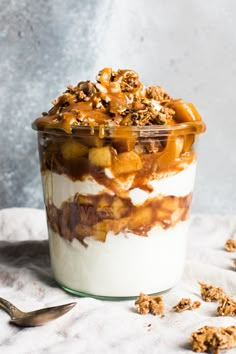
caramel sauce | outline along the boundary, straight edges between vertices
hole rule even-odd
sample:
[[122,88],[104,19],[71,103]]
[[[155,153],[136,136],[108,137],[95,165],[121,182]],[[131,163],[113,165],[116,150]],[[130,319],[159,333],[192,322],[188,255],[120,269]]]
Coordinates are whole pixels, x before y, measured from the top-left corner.
[[147,237],[150,230],[154,227],[158,225],[163,229],[167,229],[176,225],[179,221],[183,221],[188,218],[189,208],[191,201],[191,194],[183,197],[167,196],[159,196],[148,200],[140,206],[134,206],[129,198],[121,198],[104,193],[96,196],[91,196],[75,195],[73,200],[66,201],[62,204],[61,208],[57,208],[54,204],[48,204],[46,208],[47,212],[47,217],[49,225],[53,231],[59,233],[60,236],[70,241],[75,238],[86,246],[86,237],[93,237],[99,241],[105,242],[107,233],[111,231],[116,235],[121,232],[125,235],[131,233],[140,236]]

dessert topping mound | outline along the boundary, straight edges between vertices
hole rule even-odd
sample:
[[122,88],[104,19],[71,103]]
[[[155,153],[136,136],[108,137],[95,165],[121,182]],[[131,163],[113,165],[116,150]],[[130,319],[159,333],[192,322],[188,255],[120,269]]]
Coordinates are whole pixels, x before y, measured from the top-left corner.
[[146,88],[140,81],[137,73],[131,70],[121,70],[115,71],[110,68],[105,68],[99,72],[96,82],[86,81],[79,82],[76,86],[69,85],[64,93],[58,98],[52,102],[53,106],[48,112],[44,112],[41,117],[34,122],[33,127],[39,130],[52,129],[61,129],[70,134],[73,128],[79,126],[89,126],[93,129],[96,126],[104,125],[104,127],[121,126],[139,126],[162,125],[172,125],[185,122],[191,122],[197,125],[195,121],[201,122],[199,126],[201,130],[205,130],[205,126],[199,114],[194,106],[190,103],[186,103],[181,99],[173,99],[161,86],[151,86]]
[[135,302],[136,307],[138,312],[143,315],[150,313],[151,313],[154,315],[159,315],[163,316],[164,314],[164,304],[162,296],[149,296],[143,293],[140,293],[140,297],[137,298]]
[[217,313],[221,316],[236,316],[236,301],[232,298],[228,296],[223,296],[219,301],[219,305],[217,309]]
[[225,244],[224,248],[229,252],[236,252],[236,239],[228,239]]
[[201,304],[199,301],[192,301],[191,299],[187,298],[183,298],[172,308],[177,312],[182,312],[188,310],[193,310],[199,308]]
[[224,295],[224,291],[222,288],[207,284],[204,283],[199,281],[200,282],[198,282],[201,287],[201,295],[203,300],[207,302],[210,302],[217,301],[223,297]]
[[205,326],[192,333],[190,340],[192,346],[192,350],[196,352],[206,352],[216,354],[220,353],[220,350],[229,349],[236,346],[236,326],[224,327],[217,327]]

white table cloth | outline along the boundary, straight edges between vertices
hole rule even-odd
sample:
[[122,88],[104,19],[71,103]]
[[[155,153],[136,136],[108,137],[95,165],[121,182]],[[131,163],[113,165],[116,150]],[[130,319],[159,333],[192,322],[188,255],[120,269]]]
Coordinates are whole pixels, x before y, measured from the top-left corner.
[[[202,302],[200,309],[179,313],[173,312],[172,307],[183,297],[189,297],[193,300],[201,300],[198,280],[223,287],[227,294],[236,298],[236,273],[233,261],[236,257],[236,253],[229,253],[224,250],[224,243],[229,238],[236,237],[236,216],[217,216],[193,215],[191,219],[186,265],[182,279],[176,287],[163,295],[165,306],[165,316],[161,318],[150,314],[142,316],[136,312],[133,301],[113,302],[96,300],[89,298],[81,298],[68,294],[58,287],[52,277],[48,252],[47,231],[44,211],[32,209],[13,209],[0,210],[0,296],[7,299],[23,310],[29,311],[46,306],[52,306],[74,301],[78,304],[64,316],[41,327],[29,328],[19,328],[9,324],[9,317],[4,311],[0,310],[0,353],[6,354],[11,353],[39,353],[136,354],[159,353],[157,354],[192,353],[188,340],[193,331],[205,325],[228,326],[236,324],[236,318],[224,317],[217,317],[216,312],[217,304]],[[230,349],[228,354],[236,353],[236,349]]]

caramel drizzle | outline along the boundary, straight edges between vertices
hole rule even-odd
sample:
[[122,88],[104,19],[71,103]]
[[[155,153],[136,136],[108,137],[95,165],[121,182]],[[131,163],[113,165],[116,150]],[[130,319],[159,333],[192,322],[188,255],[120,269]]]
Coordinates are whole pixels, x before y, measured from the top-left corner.
[[[198,123],[202,120],[199,114],[191,103],[186,103],[181,100],[173,100],[160,86],[153,86],[146,89],[140,81],[138,76],[133,70],[119,70],[115,72],[110,68],[106,68],[100,71],[96,83],[88,81],[79,83],[76,87],[68,86],[68,90],[56,100],[52,102],[55,106],[50,109],[48,113],[43,113],[43,116],[34,121],[33,126],[36,130],[55,129],[61,129],[67,133],[71,133],[73,128],[79,126],[87,126],[91,127],[103,125],[107,127],[126,125],[165,125],[174,125],[180,122],[187,122]],[[159,106],[160,114],[158,108],[154,108],[153,104],[154,100],[157,107]],[[150,119],[150,115],[154,115],[154,120]],[[202,130],[206,129],[202,126]]]

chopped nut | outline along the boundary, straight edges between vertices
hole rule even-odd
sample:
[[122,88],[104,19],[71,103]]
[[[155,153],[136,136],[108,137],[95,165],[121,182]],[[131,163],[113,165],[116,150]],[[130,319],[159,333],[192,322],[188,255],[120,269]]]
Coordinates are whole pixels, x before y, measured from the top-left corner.
[[199,281],[200,282],[198,282],[201,287],[201,295],[203,300],[207,302],[210,302],[217,301],[224,296],[224,291],[222,288],[213,286],[213,285],[206,284]]
[[214,354],[217,354],[221,351],[219,350],[228,349],[236,346],[236,326],[224,327],[215,327],[205,326],[192,333],[190,340],[192,346],[192,350],[196,352],[210,352]]
[[152,86],[146,89],[146,94],[148,98],[154,99],[158,101],[159,102],[168,102],[171,98],[167,92],[160,86]]
[[143,315],[146,314],[150,313],[149,312],[155,315],[163,315],[164,311],[164,305],[162,296],[149,296],[143,293],[140,293],[140,297],[136,299],[135,304],[138,312]]
[[132,91],[140,86],[139,76],[135,72],[130,70],[126,71],[122,70],[118,70],[118,76],[122,77],[121,78],[121,82],[120,85],[122,93],[123,92],[132,92]]
[[225,244],[224,248],[229,252],[236,252],[236,239],[228,239]]
[[97,90],[95,84],[90,81],[84,81],[86,82],[82,82],[78,83],[78,85],[74,87],[72,85],[68,85],[67,87],[67,91],[63,95],[67,94],[67,97],[70,99],[74,96],[78,102],[85,101],[86,101],[93,95],[97,92]]
[[232,298],[228,296],[223,296],[219,301],[219,305],[217,309],[217,313],[221,316],[236,316],[236,301]]
[[196,301],[192,302],[191,299],[187,298],[183,298],[172,308],[177,312],[182,312],[186,310],[193,310],[199,308],[201,304],[199,301]]

